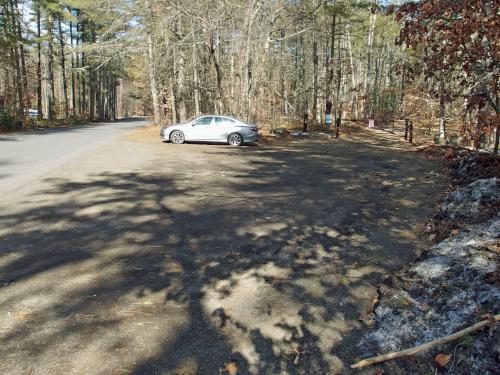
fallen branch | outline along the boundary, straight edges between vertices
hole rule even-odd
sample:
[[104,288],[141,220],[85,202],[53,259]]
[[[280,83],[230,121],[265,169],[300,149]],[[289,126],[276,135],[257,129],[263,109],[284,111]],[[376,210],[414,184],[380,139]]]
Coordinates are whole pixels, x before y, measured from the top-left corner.
[[402,357],[414,355],[419,352],[424,351],[434,346],[447,343],[458,339],[468,334],[478,330],[486,326],[494,323],[500,321],[500,313],[488,319],[482,321],[462,330],[447,336],[442,337],[438,339],[402,351],[394,352],[365,359],[351,365],[351,368],[360,368],[374,364]]

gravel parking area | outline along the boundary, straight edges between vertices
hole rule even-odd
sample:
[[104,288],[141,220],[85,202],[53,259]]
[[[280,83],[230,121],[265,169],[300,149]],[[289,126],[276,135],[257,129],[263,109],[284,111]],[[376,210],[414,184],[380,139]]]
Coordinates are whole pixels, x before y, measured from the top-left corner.
[[[359,354],[355,345],[367,325],[358,319],[368,311],[377,286],[387,274],[409,263],[418,251],[429,245],[420,233],[439,197],[440,183],[438,163],[423,159],[389,134],[361,130],[347,139],[329,140],[300,139],[274,145],[235,148],[219,145],[173,145],[160,142],[158,136],[122,136],[62,164],[20,194],[0,202],[0,374],[229,374],[237,368],[239,374],[347,374]],[[352,372],[371,374],[373,369]]]

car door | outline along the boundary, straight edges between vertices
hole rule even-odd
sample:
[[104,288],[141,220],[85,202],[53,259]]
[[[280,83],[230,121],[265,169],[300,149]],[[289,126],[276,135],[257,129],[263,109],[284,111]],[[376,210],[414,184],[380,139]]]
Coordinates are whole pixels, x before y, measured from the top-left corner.
[[213,132],[213,116],[205,116],[199,118],[195,120],[190,124],[189,135],[189,140],[194,141],[209,141]]
[[226,142],[228,137],[230,133],[234,132],[234,128],[236,121],[230,118],[220,116],[216,116],[214,120],[216,130],[215,130],[214,134],[216,137],[216,141]]

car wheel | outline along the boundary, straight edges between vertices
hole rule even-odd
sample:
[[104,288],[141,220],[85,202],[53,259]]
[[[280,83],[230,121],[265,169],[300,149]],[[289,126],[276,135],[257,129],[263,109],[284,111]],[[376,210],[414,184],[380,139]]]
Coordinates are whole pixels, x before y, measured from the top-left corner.
[[184,139],[185,140],[183,132],[178,130],[174,130],[170,135],[170,139],[173,144],[180,144],[184,143]]
[[243,140],[242,136],[238,133],[233,133],[228,136],[228,140],[227,141],[229,145],[234,146],[240,146],[243,144]]

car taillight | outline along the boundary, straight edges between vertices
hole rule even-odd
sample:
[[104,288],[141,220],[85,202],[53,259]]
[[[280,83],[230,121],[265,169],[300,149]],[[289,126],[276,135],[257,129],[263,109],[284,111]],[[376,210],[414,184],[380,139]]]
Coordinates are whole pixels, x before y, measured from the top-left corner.
[[250,130],[254,132],[257,132],[258,128],[257,130],[257,127],[250,127]]

